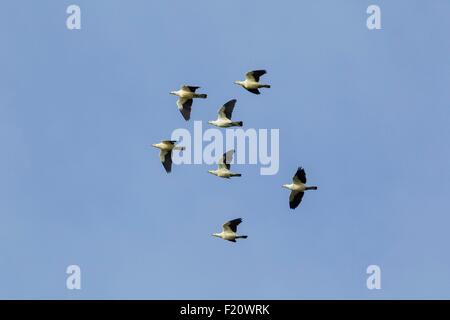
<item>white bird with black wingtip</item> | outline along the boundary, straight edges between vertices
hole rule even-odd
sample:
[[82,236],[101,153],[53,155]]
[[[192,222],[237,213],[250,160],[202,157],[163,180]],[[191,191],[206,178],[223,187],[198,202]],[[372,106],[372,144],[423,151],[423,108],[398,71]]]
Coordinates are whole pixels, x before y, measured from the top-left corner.
[[235,81],[234,83],[239,85],[241,86],[250,92],[259,95],[260,93],[261,92],[257,89],[264,88],[271,88],[271,86],[267,84],[263,84],[259,82],[261,76],[265,74],[266,74],[266,70],[253,70],[255,71],[251,71],[246,74],[246,79],[243,81]]
[[218,169],[216,170],[208,170],[208,172],[219,177],[229,179],[232,177],[241,177],[241,174],[232,172],[230,170],[231,165],[230,164],[232,161],[234,150],[230,150],[225,153],[221,157],[218,162]]
[[237,227],[242,221],[241,217],[227,222],[223,225],[223,231],[220,233],[214,233],[212,236],[218,237],[231,242],[236,242],[236,239],[245,239],[249,236],[245,235],[238,235],[237,232]]
[[207,94],[199,94],[195,91],[201,87],[195,86],[191,86],[183,85],[180,90],[176,91],[171,91],[170,94],[178,96],[177,105],[184,119],[187,121],[189,121],[192,108],[193,99],[198,98],[203,99],[207,99]]
[[164,140],[159,143],[156,144],[152,144],[153,147],[160,149],[160,159],[167,173],[171,173],[172,163],[172,151],[175,150],[181,150],[179,151],[185,150],[185,147],[174,146],[177,141],[169,140]]
[[240,121],[233,121],[231,120],[233,111],[237,100],[236,99],[232,99],[223,105],[218,111],[218,116],[217,120],[208,121],[209,124],[219,127],[223,128],[236,127],[242,127],[244,122]]
[[305,191],[310,190],[316,190],[319,188],[316,186],[307,186],[306,183],[307,182],[305,170],[301,167],[299,167],[296,173],[293,178],[293,184],[284,184],[282,187],[289,189],[291,191],[289,199],[289,204],[291,209],[296,209],[301,202]]

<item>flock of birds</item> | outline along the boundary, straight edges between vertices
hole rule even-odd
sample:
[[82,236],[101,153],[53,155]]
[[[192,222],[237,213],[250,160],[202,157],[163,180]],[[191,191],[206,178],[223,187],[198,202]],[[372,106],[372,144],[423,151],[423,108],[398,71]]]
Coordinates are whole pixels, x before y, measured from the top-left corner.
[[[291,192],[289,198],[289,205],[291,209],[297,208],[301,202],[305,191],[310,190],[317,190],[317,186],[306,186],[307,180],[305,170],[300,166],[293,177],[291,184],[285,184],[281,187],[288,188]],[[190,118],[192,109],[193,99],[206,99],[208,94],[195,93],[199,86],[191,86],[183,85],[180,90],[169,93],[178,97],[177,105],[183,117],[187,122]],[[232,115],[236,102],[236,98],[224,104],[218,111],[218,116],[216,120],[207,121],[210,124],[221,128],[238,127],[243,127],[243,121],[232,121]],[[171,173],[172,163],[172,152],[175,150],[183,151],[185,148],[176,145],[177,141],[169,140],[164,140],[151,146],[160,149],[160,160],[167,173]],[[247,73],[244,81],[235,81],[234,83],[241,86],[251,93],[259,95],[261,88],[270,88],[270,85],[259,83],[260,77],[267,73],[265,70],[255,70]],[[228,150],[218,161],[218,166],[217,170],[208,170],[209,173],[221,178],[241,177],[241,174],[232,172],[230,164],[233,158],[234,150]],[[218,237],[231,242],[236,242],[236,239],[246,239],[247,235],[238,235],[237,231],[237,227],[242,221],[241,217],[227,222],[222,227],[223,229],[221,233],[214,233],[213,236]]]

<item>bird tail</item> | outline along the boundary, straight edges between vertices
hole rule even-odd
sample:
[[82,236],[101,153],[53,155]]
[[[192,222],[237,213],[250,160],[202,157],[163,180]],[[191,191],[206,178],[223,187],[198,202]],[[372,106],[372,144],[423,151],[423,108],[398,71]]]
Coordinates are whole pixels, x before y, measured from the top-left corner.
[[178,147],[178,146],[174,148],[176,150],[183,151],[187,148],[185,147]]
[[271,88],[271,85],[263,85],[260,87],[265,88]]
[[240,177],[243,175],[238,173],[234,173],[232,174],[231,175],[231,176],[236,177]]
[[240,239],[246,239],[249,237],[246,235],[242,235],[244,236],[238,236],[235,238]]
[[206,99],[207,98],[207,94],[195,94],[194,96],[195,98],[199,98]]
[[319,188],[316,186],[310,186],[312,187],[307,187],[306,190],[316,190]]
[[242,127],[243,126],[243,122],[241,121],[237,122],[233,122],[233,126],[237,126]]

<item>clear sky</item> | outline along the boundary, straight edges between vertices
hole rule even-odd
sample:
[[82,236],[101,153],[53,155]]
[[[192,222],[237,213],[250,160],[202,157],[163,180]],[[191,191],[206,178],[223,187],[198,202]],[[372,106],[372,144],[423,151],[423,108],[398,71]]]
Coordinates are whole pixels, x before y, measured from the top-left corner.
[[[0,298],[232,299],[387,298],[450,298],[450,142],[450,26],[448,1],[377,0],[251,1],[174,1],[119,0],[27,1],[2,1],[0,13]],[[220,104],[235,97],[238,101],[234,116],[249,128],[280,128],[280,169],[277,175],[261,176],[257,165],[234,165],[244,176],[227,182],[206,173],[213,166],[201,165],[175,166],[167,176],[151,144],[167,138],[177,128],[193,129],[193,122],[184,122],[169,92],[183,84],[200,85],[209,99],[194,104],[192,120],[213,120]],[[307,193],[295,212],[288,207],[288,190],[282,188],[300,165],[305,167],[309,181],[320,189]],[[249,70],[267,68],[264,80],[273,85],[258,97],[233,84]],[[211,237],[227,219],[244,218],[239,230],[250,237],[236,244]],[[82,30],[69,31],[66,27],[66,7],[72,3],[81,6]],[[371,3],[381,6],[382,30],[369,31],[366,26],[366,9]],[[82,290],[66,289],[66,267],[75,263],[82,269]],[[382,290],[366,289],[366,267],[372,264],[380,265]]]

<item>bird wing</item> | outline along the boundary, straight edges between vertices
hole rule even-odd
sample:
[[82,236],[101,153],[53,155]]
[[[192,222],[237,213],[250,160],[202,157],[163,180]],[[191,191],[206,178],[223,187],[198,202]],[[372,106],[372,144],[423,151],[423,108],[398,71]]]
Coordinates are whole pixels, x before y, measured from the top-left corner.
[[169,173],[171,172],[172,162],[172,152],[170,151],[165,151],[161,150],[160,155],[160,159],[167,173]]
[[237,227],[242,221],[242,219],[240,218],[226,222],[223,226],[223,230],[226,232],[230,232],[231,231],[235,233],[237,232]]
[[196,92],[195,91],[199,88],[201,87],[197,86],[189,86],[185,85],[180,88],[184,91]]
[[252,93],[259,95],[260,93],[261,92],[257,89],[250,89],[244,88],[247,90]]
[[246,79],[247,79],[251,81],[259,82],[260,77],[266,73],[266,70],[253,70],[255,71],[251,71],[246,74]]
[[231,120],[232,116],[232,113],[235,106],[236,101],[237,101],[236,99],[232,99],[226,103],[218,110],[219,118],[223,119],[227,119]]
[[193,101],[192,99],[180,98],[177,101],[177,106],[185,120],[187,121],[190,119],[191,109]]
[[225,168],[229,170],[230,170],[230,163],[232,162],[234,150],[230,150],[223,154],[222,158],[219,159],[219,161],[218,165],[219,169]]
[[173,145],[178,141],[172,140],[164,140],[160,142],[163,142],[161,143]]
[[293,182],[296,183],[300,182],[304,184],[307,181],[305,171],[302,167],[299,167],[296,173],[293,178]]
[[304,192],[292,191],[291,191],[289,199],[289,204],[291,209],[294,209],[298,207],[298,206],[301,202],[304,195]]

